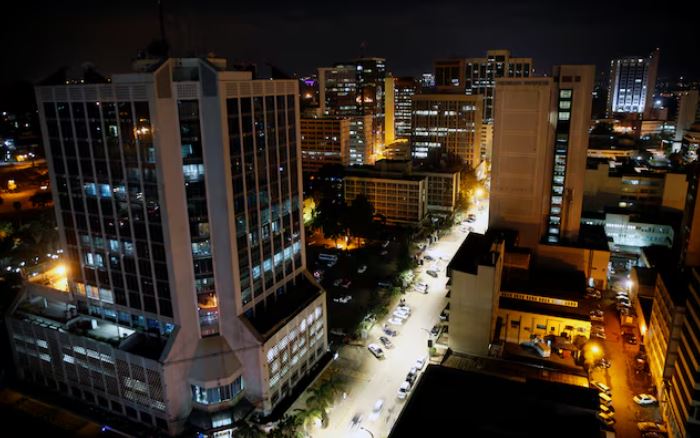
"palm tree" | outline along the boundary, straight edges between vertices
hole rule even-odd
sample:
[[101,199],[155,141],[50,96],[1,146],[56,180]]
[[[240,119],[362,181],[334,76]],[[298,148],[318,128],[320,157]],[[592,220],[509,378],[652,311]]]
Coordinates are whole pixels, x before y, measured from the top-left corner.
[[236,428],[234,433],[236,437],[245,438],[264,438],[265,434],[260,430],[256,427],[252,425],[247,421],[243,420],[241,424]]
[[293,415],[289,415],[280,420],[277,426],[268,436],[272,438],[303,438],[307,435],[304,431],[304,417],[300,414],[295,414]]
[[307,407],[314,409],[320,409],[324,411],[328,408],[332,400],[332,397],[328,387],[322,384],[315,388],[309,390],[310,396],[307,398],[306,403]]

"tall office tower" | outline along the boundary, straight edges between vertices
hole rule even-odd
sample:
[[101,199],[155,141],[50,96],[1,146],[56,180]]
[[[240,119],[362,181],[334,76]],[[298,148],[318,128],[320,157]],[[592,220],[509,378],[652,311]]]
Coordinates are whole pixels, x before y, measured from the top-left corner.
[[7,319],[19,376],[174,435],[189,427],[205,431],[235,423],[232,407],[244,398],[262,413],[270,413],[327,350],[325,294],[306,271],[301,201],[301,153],[299,145],[298,82],[293,80],[252,80],[249,72],[223,71],[223,61],[188,58],[140,63],[140,72],[113,76],[110,84],[45,85],[35,88],[60,232],[68,267],[68,291],[46,294],[38,307],[32,291]]
[[591,105],[591,93],[594,77],[594,66],[562,65],[554,68],[552,78],[499,79],[496,83],[495,127],[490,202],[489,226],[511,228],[519,230],[521,246],[534,247],[541,241],[553,243],[577,238],[581,213]]
[[698,94],[698,90],[686,90],[677,93],[678,105],[675,120],[675,129],[674,142],[680,142],[683,140],[684,132],[690,128],[696,120],[700,120],[700,108]]
[[[366,124],[363,120],[357,119],[356,128],[351,130],[350,154],[358,160],[350,164],[373,164],[375,159],[376,151],[380,151],[384,143],[384,136],[385,98],[384,85],[386,74],[385,60],[381,58],[362,58],[346,63],[338,63],[333,67],[319,69],[319,83],[322,114],[334,116],[355,117],[371,116],[371,124]],[[371,139],[372,143],[367,143],[365,139]]]
[[397,77],[387,76],[385,83],[386,102],[385,105],[385,145],[392,143],[396,140],[410,139],[411,133],[411,125],[412,97],[417,93],[417,84],[414,78],[410,77]]
[[644,118],[648,118],[652,107],[659,59],[659,50],[655,49],[648,57],[626,57],[612,60],[610,70],[608,100],[608,117],[612,117],[616,113],[634,113],[643,114]]
[[[411,140],[413,157],[417,159],[450,158],[456,157],[471,168],[475,167],[480,163],[479,134],[481,127],[481,111],[482,99],[478,96],[468,96],[461,94],[418,94],[413,97],[412,122],[412,131]],[[438,153],[437,157],[431,156]]]
[[437,88],[441,91],[455,91],[463,92],[468,95],[483,95],[483,121],[480,141],[481,145],[481,157],[490,158],[493,139],[493,107],[496,78],[526,78],[531,76],[533,72],[532,58],[512,58],[509,50],[488,50],[486,57],[448,60],[442,60],[434,62]]

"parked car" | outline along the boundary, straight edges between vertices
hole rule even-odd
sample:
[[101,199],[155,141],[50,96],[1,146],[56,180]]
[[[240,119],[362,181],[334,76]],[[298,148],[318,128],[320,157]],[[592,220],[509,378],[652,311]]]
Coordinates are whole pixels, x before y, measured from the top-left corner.
[[348,279],[343,282],[342,282],[340,286],[344,288],[348,289],[352,283],[350,279]]
[[602,322],[604,321],[603,312],[602,310],[594,310],[589,313],[591,321],[598,321]]
[[647,422],[638,422],[637,425],[640,432],[653,432],[666,433],[667,429],[663,423],[653,422],[645,421]]
[[635,345],[637,344],[637,338],[635,334],[627,333],[629,334],[624,334],[623,337],[628,344]]
[[601,382],[595,380],[590,382],[590,384],[601,392],[602,392],[610,396],[611,395],[611,391],[610,387]]
[[420,282],[416,284],[416,290],[427,295],[429,288],[428,284],[421,282]]
[[395,310],[392,314],[393,317],[398,318],[402,320],[407,320],[410,315],[410,314],[406,312],[402,312],[398,310]]
[[384,248],[387,248],[389,246],[390,242],[388,239],[387,241],[383,242],[381,246]]
[[409,314],[411,310],[410,306],[409,306],[404,303],[400,303],[402,304],[397,305],[396,309],[409,312]]
[[410,382],[411,387],[415,382],[418,374],[418,369],[414,366],[409,372],[406,377],[406,381]]
[[341,297],[337,297],[332,300],[337,303],[345,304],[352,300],[352,296],[348,295]]
[[417,359],[415,364],[415,368],[420,371],[421,370],[424,368],[427,361],[427,357],[426,356],[422,356]]
[[376,344],[373,343],[368,345],[368,348],[371,353],[378,359],[382,359],[384,358],[384,354],[382,349]]
[[431,276],[435,278],[439,277],[438,276],[438,273],[432,270],[427,270],[426,273]]
[[597,417],[605,426],[610,427],[614,425],[615,421],[615,420],[611,415],[600,412],[597,412]]
[[388,320],[388,323],[394,325],[402,325],[403,323],[403,319],[394,316]]
[[359,267],[357,271],[360,274],[364,273],[367,269],[367,265],[363,265]]
[[402,400],[406,398],[410,389],[410,384],[408,381],[404,381],[401,385],[397,393],[397,397]]
[[340,286],[343,281],[342,278],[339,278],[335,280],[334,279],[333,286],[337,287]]
[[639,405],[645,406],[648,405],[652,405],[657,403],[657,399],[651,395],[642,393],[643,394],[638,394],[633,397],[633,401]]
[[444,310],[440,313],[439,318],[442,321],[447,321],[448,317],[448,313]]
[[396,337],[398,334],[397,330],[396,330],[392,328],[387,325],[386,324],[383,328],[383,332],[387,335],[389,336]]
[[379,339],[382,344],[385,348],[389,349],[393,348],[393,344],[387,337],[383,336],[382,335]]
[[614,408],[611,406],[607,406],[603,404],[600,404],[599,407],[599,411],[606,414],[610,415],[614,415]]

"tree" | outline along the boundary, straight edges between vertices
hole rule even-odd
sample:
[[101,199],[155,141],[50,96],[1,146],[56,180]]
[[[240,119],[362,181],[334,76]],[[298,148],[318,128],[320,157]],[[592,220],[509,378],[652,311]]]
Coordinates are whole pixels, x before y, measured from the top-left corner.
[[274,429],[267,435],[272,438],[302,438],[306,436],[304,432],[304,417],[299,413],[291,415],[287,415],[279,421],[275,429]]
[[22,206],[20,201],[14,201],[13,204],[12,203],[14,209],[18,212],[21,210]]
[[260,430],[256,427],[252,425],[247,421],[243,420],[241,424],[235,429],[234,436],[242,438],[263,438],[267,435]]
[[361,236],[366,237],[370,235],[373,225],[374,207],[366,197],[361,194],[354,199],[347,210],[347,214],[344,217],[347,227],[352,235],[357,238]]
[[323,198],[317,208],[317,219],[325,237],[332,239],[337,241],[338,238],[345,235],[345,229],[343,223],[343,213],[345,209],[345,205],[341,201],[330,198]]

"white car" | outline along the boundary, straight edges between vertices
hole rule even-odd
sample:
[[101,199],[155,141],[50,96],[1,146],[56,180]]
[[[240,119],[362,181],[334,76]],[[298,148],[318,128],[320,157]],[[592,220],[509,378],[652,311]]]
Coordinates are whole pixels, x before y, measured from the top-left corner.
[[598,412],[597,415],[598,419],[604,424],[609,427],[615,424],[615,420],[611,415],[600,412]]
[[398,306],[394,309],[394,313],[401,313],[410,316],[410,308],[406,307]]
[[402,400],[406,398],[408,393],[410,389],[410,384],[408,381],[404,381],[401,385],[397,393],[397,397]]
[[651,395],[647,394],[638,394],[633,397],[634,402],[640,405],[652,405],[657,403],[657,399]]
[[417,359],[414,366],[417,370],[421,370],[424,368],[427,361],[427,357],[426,356],[422,356]]
[[380,415],[383,408],[384,403],[384,399],[378,399],[375,403],[373,407],[372,411],[369,417],[370,420],[376,420]]
[[393,317],[398,318],[402,320],[407,320],[409,316],[409,314],[405,312],[401,312],[397,310],[392,313],[392,315]]
[[394,316],[388,320],[388,323],[394,325],[402,325],[404,321],[403,320],[403,319]]
[[388,240],[382,243],[382,247],[384,248],[388,247],[388,246],[390,243],[390,241]]
[[601,382],[595,380],[590,382],[590,384],[601,392],[602,392],[610,396],[611,395],[611,391],[610,387]]
[[384,358],[384,354],[381,348],[376,344],[368,344],[368,348],[371,353],[378,359],[382,359]]
[[357,271],[360,274],[364,273],[367,269],[367,265],[363,265],[359,267]]

